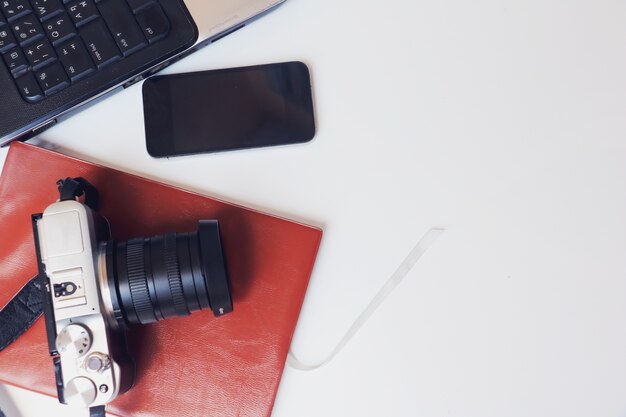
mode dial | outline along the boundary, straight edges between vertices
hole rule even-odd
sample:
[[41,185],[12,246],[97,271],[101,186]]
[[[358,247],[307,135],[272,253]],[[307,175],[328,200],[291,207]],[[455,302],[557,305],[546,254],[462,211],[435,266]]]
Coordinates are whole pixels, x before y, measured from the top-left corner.
[[59,355],[74,358],[79,358],[87,353],[91,346],[91,336],[87,328],[78,324],[70,324],[61,330],[57,336],[56,345]]

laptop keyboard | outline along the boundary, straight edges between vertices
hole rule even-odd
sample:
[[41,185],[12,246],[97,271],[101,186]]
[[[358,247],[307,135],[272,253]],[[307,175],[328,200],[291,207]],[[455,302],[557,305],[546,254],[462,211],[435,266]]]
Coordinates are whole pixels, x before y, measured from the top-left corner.
[[32,103],[39,101],[154,43],[164,38],[170,30],[169,21],[158,3],[153,0],[0,0],[0,54],[11,73],[23,98]]

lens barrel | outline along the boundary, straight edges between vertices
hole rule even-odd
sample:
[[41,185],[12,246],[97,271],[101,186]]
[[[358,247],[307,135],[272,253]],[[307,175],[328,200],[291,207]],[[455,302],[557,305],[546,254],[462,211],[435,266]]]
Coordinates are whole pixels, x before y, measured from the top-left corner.
[[224,258],[218,222],[214,220],[200,220],[197,232],[185,233],[169,233],[149,238],[140,238],[122,242],[110,242],[107,246],[107,271],[109,290],[111,294],[113,314],[118,323],[123,327],[127,324],[147,324],[173,317],[188,315],[192,312],[208,308],[212,309],[216,317],[233,311],[231,292]]

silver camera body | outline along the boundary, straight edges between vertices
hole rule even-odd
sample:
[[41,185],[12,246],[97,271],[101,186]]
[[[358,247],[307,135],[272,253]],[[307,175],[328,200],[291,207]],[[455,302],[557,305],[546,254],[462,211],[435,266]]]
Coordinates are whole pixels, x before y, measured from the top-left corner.
[[111,319],[111,301],[107,283],[104,249],[107,236],[98,236],[104,220],[86,205],[74,200],[56,202],[49,206],[40,217],[34,219],[36,238],[41,265],[48,280],[45,287],[50,299],[51,315],[54,319],[52,333],[49,322],[48,332],[52,353],[57,352],[57,385],[61,402],[82,407],[96,407],[108,404],[129,386],[122,381],[132,380],[132,366],[127,356],[118,354],[125,349],[123,334],[118,331],[117,323]]
[[[126,348],[125,331],[129,325],[149,324],[172,317],[181,317],[203,309],[211,309],[216,317],[234,311],[218,220],[199,220],[197,232],[172,232],[148,238],[137,238],[126,241],[112,240],[108,221],[97,213],[98,195],[96,188],[81,178],[68,178],[58,182],[60,199],[46,208],[44,213],[32,215],[40,287],[44,289],[43,304],[49,352],[53,359],[59,402],[88,408],[92,417],[104,417],[105,405],[130,388],[134,380],[135,368]],[[84,202],[77,201],[84,194]]]

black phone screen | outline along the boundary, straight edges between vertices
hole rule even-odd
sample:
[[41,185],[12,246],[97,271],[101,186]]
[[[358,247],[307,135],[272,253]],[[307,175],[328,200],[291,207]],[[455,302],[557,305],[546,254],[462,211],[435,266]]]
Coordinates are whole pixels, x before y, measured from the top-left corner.
[[315,131],[310,76],[307,66],[299,61],[267,65],[152,77],[146,80],[143,85],[144,117],[148,152],[155,157],[211,152],[307,142],[313,138]]

